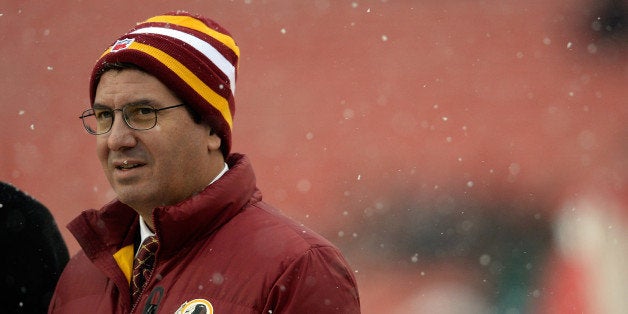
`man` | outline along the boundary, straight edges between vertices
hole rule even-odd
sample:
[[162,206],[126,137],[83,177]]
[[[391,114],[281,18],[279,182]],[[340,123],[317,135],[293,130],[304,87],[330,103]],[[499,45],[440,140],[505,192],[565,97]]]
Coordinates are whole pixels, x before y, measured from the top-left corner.
[[230,152],[235,83],[239,49],[227,31],[212,20],[182,12],[176,12],[148,19],[114,42],[99,59],[93,69],[90,88],[92,107],[81,115],[86,130],[96,136],[98,157],[117,198],[99,210],[87,210],[67,226],[83,248],[69,263],[62,274],[49,308],[49,313],[194,313],[359,313],[359,298],[353,274],[338,249],[320,236],[286,217],[262,201],[249,160],[243,155]]

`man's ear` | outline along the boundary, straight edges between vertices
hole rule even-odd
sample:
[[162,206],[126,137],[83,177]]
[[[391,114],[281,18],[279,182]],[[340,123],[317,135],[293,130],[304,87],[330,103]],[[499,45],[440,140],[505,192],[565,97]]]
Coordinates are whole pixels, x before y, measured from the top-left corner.
[[209,151],[216,151],[220,152],[221,142],[221,138],[211,129],[210,129],[208,138],[207,139],[207,146]]

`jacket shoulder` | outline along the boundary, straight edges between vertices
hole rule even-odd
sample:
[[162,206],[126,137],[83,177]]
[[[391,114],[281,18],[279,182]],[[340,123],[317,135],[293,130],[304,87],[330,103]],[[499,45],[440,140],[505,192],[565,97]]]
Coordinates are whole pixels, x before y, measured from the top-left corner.
[[240,214],[235,217],[232,225],[237,228],[246,228],[253,232],[248,236],[255,242],[255,246],[259,247],[272,251],[282,250],[284,254],[294,254],[295,258],[303,254],[308,250],[320,247],[328,247],[334,250],[338,250],[332,243],[316,232],[310,229],[303,224],[287,216],[277,209],[266,203],[261,201],[253,204],[248,207]]
[[60,277],[50,304],[49,313],[71,313],[75,311],[81,311],[92,308],[98,304],[102,304],[103,292],[109,284],[109,280],[88,258],[82,249],[70,259]]

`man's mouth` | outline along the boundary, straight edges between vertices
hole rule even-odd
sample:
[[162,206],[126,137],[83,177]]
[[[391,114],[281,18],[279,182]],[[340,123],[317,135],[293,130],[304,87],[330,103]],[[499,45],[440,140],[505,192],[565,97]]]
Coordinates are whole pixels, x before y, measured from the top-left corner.
[[115,165],[115,168],[118,170],[128,170],[142,166],[144,165],[140,163],[136,163],[130,162],[125,160],[125,161],[120,164]]

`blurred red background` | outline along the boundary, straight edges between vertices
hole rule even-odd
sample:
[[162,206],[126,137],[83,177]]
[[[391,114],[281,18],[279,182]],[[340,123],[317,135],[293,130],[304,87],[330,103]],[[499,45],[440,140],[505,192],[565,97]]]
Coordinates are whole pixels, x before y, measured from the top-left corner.
[[[88,78],[94,61],[115,38],[149,16],[181,9],[211,17],[230,30],[242,50],[237,87],[233,151],[245,153],[251,158],[265,199],[340,245],[355,269],[361,292],[363,313],[409,313],[427,311],[432,301],[438,309],[441,289],[424,290],[439,283],[450,296],[486,294],[481,270],[495,261],[489,252],[466,250],[462,260],[451,254],[439,259],[423,259],[419,249],[403,252],[398,237],[389,238],[395,249],[383,251],[381,217],[391,218],[388,235],[407,217],[398,213],[416,208],[428,217],[448,203],[454,214],[477,213],[480,220],[490,216],[494,225],[481,230],[520,229],[513,237],[535,233],[534,226],[542,228],[539,265],[531,272],[524,312],[609,313],[627,304],[616,294],[628,287],[612,278],[628,278],[623,262],[627,256],[628,205],[626,183],[628,176],[628,55],[627,4],[623,1],[568,0],[564,1],[266,1],[255,0],[174,2],[170,1],[104,1],[12,1],[0,4],[0,115],[0,180],[14,184],[45,204],[53,213],[72,254],[79,248],[64,226],[83,209],[97,208],[115,197],[101,171],[95,155],[95,139],[84,131],[77,116],[88,106]],[[576,241],[582,214],[589,218],[588,229],[603,228],[601,242],[592,242],[589,232]],[[593,251],[581,250],[583,243],[609,244],[613,262]],[[595,267],[618,267],[612,275],[597,274]],[[406,234],[423,235],[406,222]],[[452,305],[442,312],[457,313]]]

